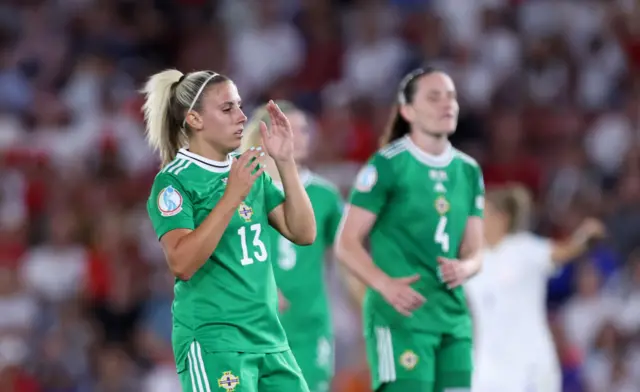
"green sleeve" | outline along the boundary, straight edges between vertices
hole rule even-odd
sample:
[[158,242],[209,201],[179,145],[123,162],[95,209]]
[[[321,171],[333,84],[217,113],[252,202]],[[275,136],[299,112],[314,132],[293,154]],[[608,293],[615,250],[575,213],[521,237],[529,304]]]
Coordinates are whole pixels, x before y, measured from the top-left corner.
[[332,199],[330,203],[330,211],[327,219],[327,223],[325,227],[325,240],[328,245],[332,245],[334,241],[342,216],[344,205],[343,201],[340,195],[337,190],[332,191]]
[[184,190],[181,184],[176,178],[169,174],[160,173],[155,179],[152,188],[150,196],[147,203],[147,210],[155,231],[158,238],[160,238],[169,231],[177,229],[194,229],[193,208],[189,196]]
[[472,204],[470,209],[471,213],[471,216],[474,216],[482,218],[484,215],[484,204],[485,188],[483,176],[480,166],[473,166],[473,174],[471,179],[473,186],[473,193],[471,202]]
[[363,208],[375,214],[379,213],[389,198],[393,176],[388,160],[376,153],[360,171],[357,176],[349,200],[350,204],[356,206]]
[[284,202],[285,198],[283,191],[278,188],[273,182],[272,178],[265,172],[262,173],[265,198],[265,202],[266,212],[269,213],[276,207]]

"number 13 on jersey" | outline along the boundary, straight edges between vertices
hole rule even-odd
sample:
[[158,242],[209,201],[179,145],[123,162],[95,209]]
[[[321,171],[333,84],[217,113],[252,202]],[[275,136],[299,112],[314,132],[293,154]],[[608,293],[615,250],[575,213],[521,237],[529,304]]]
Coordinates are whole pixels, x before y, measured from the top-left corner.
[[[260,262],[266,261],[268,255],[264,242],[260,239],[261,229],[261,225],[258,223],[250,225],[249,229],[253,233],[252,244],[252,256]],[[240,238],[242,253],[241,265],[246,266],[254,263],[254,259],[250,256],[247,241],[247,227],[242,225],[237,232]]]

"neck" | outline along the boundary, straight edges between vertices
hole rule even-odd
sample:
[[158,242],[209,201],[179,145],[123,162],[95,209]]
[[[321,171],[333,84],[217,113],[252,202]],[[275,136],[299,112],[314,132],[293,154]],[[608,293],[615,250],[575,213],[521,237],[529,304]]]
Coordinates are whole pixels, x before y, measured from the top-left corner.
[[217,149],[205,142],[197,142],[193,140],[189,142],[189,151],[193,153],[208,159],[216,161],[222,162],[226,160],[229,153],[228,151],[222,151],[219,149]]
[[427,153],[433,155],[439,155],[445,152],[445,151],[449,145],[449,141],[446,135],[434,135],[425,133],[420,131],[415,130],[411,132],[410,137],[414,144],[422,150]]

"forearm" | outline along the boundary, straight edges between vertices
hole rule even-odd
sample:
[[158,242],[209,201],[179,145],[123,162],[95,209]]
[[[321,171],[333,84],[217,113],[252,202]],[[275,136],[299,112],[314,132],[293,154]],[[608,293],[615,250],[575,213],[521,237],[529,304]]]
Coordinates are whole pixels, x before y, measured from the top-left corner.
[[459,261],[465,265],[466,273],[466,279],[470,278],[477,274],[481,270],[482,266],[482,249],[476,249],[469,252],[468,255],[464,256]]
[[179,240],[171,257],[170,263],[175,276],[187,281],[194,273],[200,269],[215,250],[230,221],[238,207],[240,202],[230,197],[223,196],[218,203],[200,225],[195,230],[184,236]]
[[311,202],[301,181],[294,161],[289,161],[285,162],[276,162],[283,186],[285,195],[285,200],[283,205],[284,217],[286,225],[290,233],[293,237],[293,242],[300,244],[310,244],[314,242],[316,237],[316,225],[315,218]]
[[584,253],[588,248],[588,239],[575,236],[567,241],[555,242],[552,244],[551,259],[556,264],[564,264],[576,258]]
[[379,291],[386,283],[390,277],[375,265],[371,257],[361,243],[354,239],[340,239],[336,245],[335,250],[338,260],[354,275],[367,286]]

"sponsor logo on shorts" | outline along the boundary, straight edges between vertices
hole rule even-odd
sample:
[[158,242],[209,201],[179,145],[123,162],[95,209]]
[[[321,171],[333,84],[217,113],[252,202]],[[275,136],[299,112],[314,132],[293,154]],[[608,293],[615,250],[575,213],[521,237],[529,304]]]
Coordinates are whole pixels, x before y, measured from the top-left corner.
[[413,370],[416,366],[418,362],[419,359],[417,355],[411,350],[406,350],[400,357],[400,364],[407,370]]
[[239,378],[237,376],[233,375],[231,371],[225,371],[220,379],[218,379],[218,386],[228,392],[234,392],[236,387],[240,384]]

